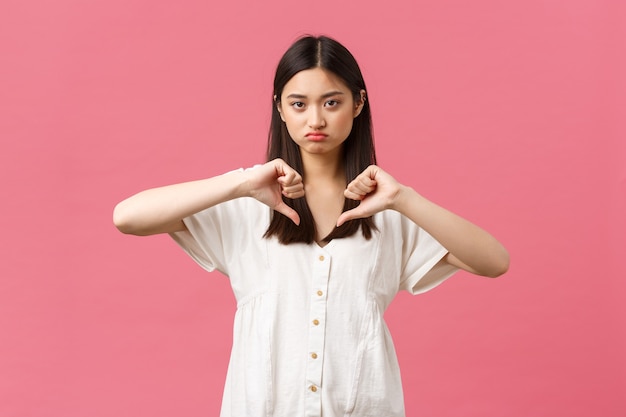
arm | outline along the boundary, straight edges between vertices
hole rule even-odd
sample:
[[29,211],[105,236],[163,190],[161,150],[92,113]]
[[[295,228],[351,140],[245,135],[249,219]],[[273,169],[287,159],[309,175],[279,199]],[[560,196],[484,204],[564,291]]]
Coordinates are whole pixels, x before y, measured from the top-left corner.
[[399,183],[392,177],[377,166],[370,166],[353,181],[349,184],[345,192],[345,197],[362,201],[358,207],[342,214],[337,221],[339,225],[350,219],[370,216],[385,209],[397,210],[424,229],[442,244],[449,252],[445,259],[446,262],[477,275],[496,277],[506,272],[509,265],[509,255],[505,248],[490,234],[472,223],[424,198],[412,189]]
[[257,168],[243,171],[235,171],[207,179],[189,182],[152,189],[141,192],[119,203],[114,209],[113,220],[116,227],[123,233],[138,235],[148,235],[186,230],[182,219],[188,216],[220,203],[239,197],[253,197],[290,218],[294,223],[299,224],[299,215],[282,201],[281,195],[291,198],[298,198],[304,196],[304,191],[301,176],[283,161],[278,158]]

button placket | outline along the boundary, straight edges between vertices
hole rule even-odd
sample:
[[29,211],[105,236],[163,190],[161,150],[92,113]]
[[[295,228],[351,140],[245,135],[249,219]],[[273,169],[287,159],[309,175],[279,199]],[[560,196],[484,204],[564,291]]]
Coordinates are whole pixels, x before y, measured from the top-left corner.
[[306,371],[305,415],[308,417],[321,416],[321,397],[322,375],[324,351],[327,296],[328,281],[330,270],[330,262],[331,258],[329,254],[322,252],[316,254],[313,267],[313,275],[311,299],[309,315],[308,357]]

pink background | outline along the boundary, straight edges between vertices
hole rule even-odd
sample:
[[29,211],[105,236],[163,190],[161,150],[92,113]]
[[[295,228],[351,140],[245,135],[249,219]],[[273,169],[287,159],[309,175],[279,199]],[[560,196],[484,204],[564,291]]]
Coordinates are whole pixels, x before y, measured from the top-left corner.
[[402,365],[408,416],[626,416],[626,270],[623,259],[626,254],[626,104],[626,11],[621,0],[430,1],[336,2],[165,2],[141,0],[2,1],[0,8],[0,176],[2,195],[0,285],[0,417],[217,416],[229,353],[234,300],[225,277],[203,272],[166,236],[138,238],[120,235],[110,222],[113,206],[128,195],[149,187],[209,176],[263,161],[269,117],[273,71],[282,52],[302,33],[326,33],[342,41],[358,58],[369,86],[380,165],[431,199],[480,224],[500,238],[513,255],[509,274],[494,281],[461,273],[432,292],[413,298],[403,293],[386,314]]

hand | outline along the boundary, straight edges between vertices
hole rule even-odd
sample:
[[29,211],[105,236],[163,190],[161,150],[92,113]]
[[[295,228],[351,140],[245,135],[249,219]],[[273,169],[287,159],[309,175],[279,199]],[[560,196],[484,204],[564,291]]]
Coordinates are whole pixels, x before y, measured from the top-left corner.
[[351,210],[342,213],[338,219],[337,227],[349,220],[360,218],[366,218],[386,209],[393,208],[395,200],[402,187],[395,179],[380,168],[374,165],[370,165],[349,184],[344,192],[345,197],[355,200],[361,200],[359,206]]
[[283,202],[281,195],[292,199],[304,197],[304,187],[301,175],[281,159],[275,159],[259,167],[246,171],[249,176],[247,183],[249,195],[273,209],[283,214],[289,218],[297,225],[301,222],[298,213]]

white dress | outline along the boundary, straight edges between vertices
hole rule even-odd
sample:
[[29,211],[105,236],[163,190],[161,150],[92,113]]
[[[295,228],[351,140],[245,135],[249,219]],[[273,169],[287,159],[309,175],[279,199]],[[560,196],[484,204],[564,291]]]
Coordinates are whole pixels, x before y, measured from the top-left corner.
[[234,339],[222,403],[221,417],[302,416],[400,417],[405,415],[400,373],[393,343],[383,317],[384,312],[398,291],[403,289],[415,294],[430,290],[457,270],[446,263],[437,264],[447,252],[437,241],[407,218],[394,211],[384,211],[373,217],[377,228],[370,240],[364,239],[360,231],[348,238],[333,240],[323,248],[315,244],[279,244],[276,238],[266,239],[262,237],[270,221],[270,209],[253,198],[239,198],[218,205],[184,219],[188,231],[173,233],[172,237],[197,262],[208,271],[218,270],[229,277],[237,302],[234,324]]

